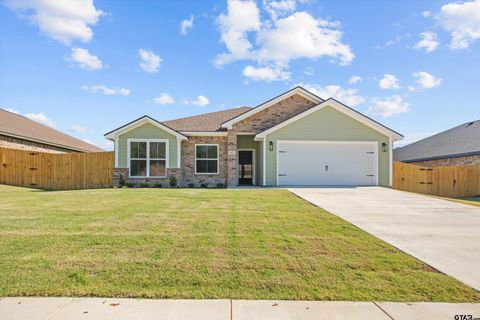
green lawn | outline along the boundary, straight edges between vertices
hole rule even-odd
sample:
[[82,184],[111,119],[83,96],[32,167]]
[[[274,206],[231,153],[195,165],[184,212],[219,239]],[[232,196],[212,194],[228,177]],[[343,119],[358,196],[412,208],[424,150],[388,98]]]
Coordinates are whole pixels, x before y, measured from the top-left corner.
[[433,196],[433,197],[451,201],[461,203],[470,205],[475,206],[479,206],[480,208],[480,196],[472,197],[467,197],[455,198],[445,197]]
[[0,185],[0,296],[99,296],[122,297],[274,299],[429,301],[480,302],[480,293],[447,276],[436,272],[424,264],[329,213],[315,207],[284,190],[128,189],[115,189],[47,192]]

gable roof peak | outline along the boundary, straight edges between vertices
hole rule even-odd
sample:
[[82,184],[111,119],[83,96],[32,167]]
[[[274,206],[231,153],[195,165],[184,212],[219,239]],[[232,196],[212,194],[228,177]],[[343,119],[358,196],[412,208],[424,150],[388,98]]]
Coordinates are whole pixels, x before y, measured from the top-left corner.
[[222,128],[231,129],[232,125],[265,109],[296,94],[298,94],[307,99],[317,104],[322,103],[324,100],[311,92],[300,86],[296,86],[275,97],[260,104],[254,108],[227,121],[222,124]]

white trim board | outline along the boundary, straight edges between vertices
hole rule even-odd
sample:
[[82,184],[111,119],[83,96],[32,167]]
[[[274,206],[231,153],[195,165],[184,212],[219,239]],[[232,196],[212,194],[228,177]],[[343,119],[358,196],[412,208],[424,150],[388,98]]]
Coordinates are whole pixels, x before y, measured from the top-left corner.
[[221,127],[231,129],[234,124],[251,116],[275,104],[296,94],[300,95],[305,98],[312,101],[317,104],[323,102],[323,100],[313,94],[305,89],[301,87],[297,87],[290,90],[280,95],[275,98],[263,103],[256,107],[230,120],[223,123]]
[[392,139],[392,141],[397,141],[403,139],[403,136],[388,128],[376,122],[362,114],[355,111],[332,99],[329,99],[287,120],[256,135],[254,139],[256,141],[265,139],[266,136],[288,125],[309,115],[326,107],[330,106],[338,111],[343,113],[360,122],[381,133]]
[[144,116],[126,125],[108,133],[104,136],[108,139],[113,140],[118,136],[125,133],[130,131],[146,123],[152,124],[158,128],[162,129],[162,130],[175,136],[178,139],[185,140],[189,139],[187,137],[172,129],[151,118],[147,116]]
[[220,136],[227,136],[229,132],[225,131],[216,132],[200,131],[180,131],[181,134],[188,137],[191,136],[215,136],[213,137]]
[[[167,169],[170,168],[169,163],[169,139],[149,139],[134,138],[130,139],[127,139],[127,166],[129,173],[129,178],[167,178]],[[130,159],[131,161],[130,152],[130,142],[146,142],[146,148],[147,146],[146,153],[146,176],[131,176],[130,171]],[[165,151],[165,176],[150,176],[150,159],[151,161],[150,154],[150,142],[164,142],[166,150]],[[156,158],[152,160],[156,160],[159,159],[164,160],[160,158]]]

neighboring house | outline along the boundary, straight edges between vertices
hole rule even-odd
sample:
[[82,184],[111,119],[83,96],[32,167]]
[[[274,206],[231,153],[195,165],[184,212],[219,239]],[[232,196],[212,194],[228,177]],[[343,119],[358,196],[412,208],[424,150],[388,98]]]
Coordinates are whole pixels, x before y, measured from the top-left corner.
[[223,186],[254,185],[265,186],[288,185],[375,185],[390,186],[392,179],[392,143],[403,138],[400,134],[333,99],[323,100],[299,86],[253,108],[243,107],[174,120],[160,122],[146,115],[104,135],[115,144],[115,171],[114,180],[117,185],[121,175],[127,181],[141,183],[161,183],[167,185],[170,177],[175,177],[180,186],[196,185]]
[[31,120],[21,115],[0,109],[0,147],[4,147],[17,149],[46,152],[63,152],[67,153],[74,152],[99,152],[104,150],[78,139],[63,133],[52,128]]
[[404,162],[427,166],[462,165],[467,165],[480,164],[480,120],[463,124],[406,146],[394,150],[394,160]]

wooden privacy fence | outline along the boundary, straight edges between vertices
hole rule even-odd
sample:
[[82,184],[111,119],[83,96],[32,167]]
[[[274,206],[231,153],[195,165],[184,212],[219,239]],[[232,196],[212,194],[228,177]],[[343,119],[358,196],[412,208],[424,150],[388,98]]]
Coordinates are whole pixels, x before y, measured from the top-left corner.
[[80,189],[93,188],[100,188],[112,186],[113,180],[114,156],[113,152],[84,153],[69,153],[59,154],[27,151],[14,149],[0,148],[0,184],[4,184],[52,190]]
[[393,167],[393,188],[401,190],[421,193],[439,196],[452,197],[459,197],[480,195],[480,165],[460,166],[445,166],[431,167],[419,166],[407,163],[394,162]]

